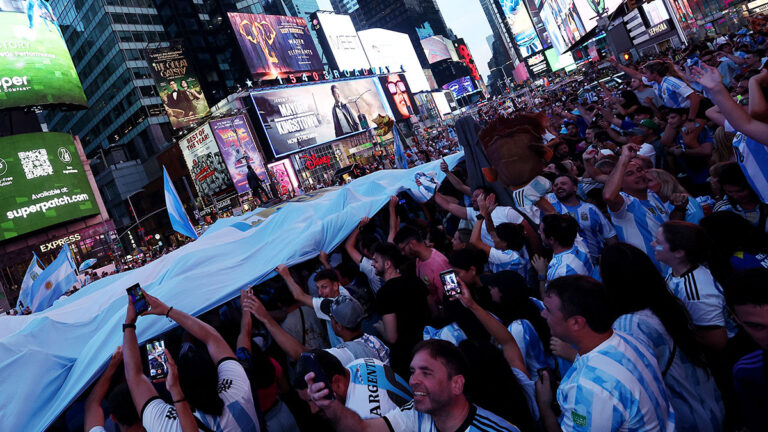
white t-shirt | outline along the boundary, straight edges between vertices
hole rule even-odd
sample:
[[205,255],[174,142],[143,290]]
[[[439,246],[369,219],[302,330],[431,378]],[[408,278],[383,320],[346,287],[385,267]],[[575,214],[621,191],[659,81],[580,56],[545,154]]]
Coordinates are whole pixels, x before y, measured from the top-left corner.
[[671,268],[668,272],[666,280],[670,291],[683,302],[691,317],[692,323],[697,326],[707,326],[726,327],[729,338],[735,336],[736,326],[731,319],[725,303],[723,290],[713,277],[708,269],[703,266],[699,266],[694,269],[684,273],[679,278],[673,275]]
[[367,257],[363,257],[359,265],[359,270],[366,275],[368,279],[369,285],[372,290],[373,290],[374,294],[378,292],[382,284],[381,278],[376,274],[376,270],[373,266],[373,261]]
[[[322,302],[326,298],[318,297],[313,297],[312,300],[313,308],[317,317],[323,320],[330,321],[330,317],[321,310],[321,306]],[[346,296],[353,297],[349,293],[343,286],[339,285],[339,296]],[[334,298],[330,298],[331,300]]]
[[[219,381],[218,388],[218,394],[224,403],[224,407],[221,416],[215,417],[198,411],[193,414],[206,426],[216,431],[250,431],[259,432],[259,423],[249,381],[243,368],[238,361],[232,358],[225,358],[220,361],[217,368]],[[141,417],[144,428],[149,432],[159,431],[166,432],[181,432],[181,427],[175,407],[167,403],[158,397],[149,400],[141,410]]]
[[[497,206],[491,214],[494,226],[497,226],[503,223],[514,223],[518,224],[522,223],[524,219],[516,210],[511,207],[503,206]],[[485,222],[483,220],[481,230],[481,238],[483,242],[489,246],[494,247],[494,243],[490,234],[488,233]],[[476,216],[480,213],[472,207],[466,207],[467,219],[472,227],[478,222]]]
[[350,341],[341,343],[331,348],[325,350],[339,359],[342,364],[347,365],[358,359],[367,358],[374,358],[380,361],[384,364],[390,365],[390,355],[389,348],[380,340],[376,337],[368,334],[363,334],[360,338]]
[[[384,419],[388,427],[391,432],[436,432],[437,428],[431,415],[417,411],[412,401],[402,407],[391,411],[387,413]],[[468,417],[456,432],[519,432],[519,429],[502,418],[472,403]]]
[[353,361],[345,367],[350,371],[350,380],[347,392],[345,406],[359,415],[364,419],[378,418],[393,410],[405,405],[413,398],[408,384],[387,365],[373,358],[364,358]]

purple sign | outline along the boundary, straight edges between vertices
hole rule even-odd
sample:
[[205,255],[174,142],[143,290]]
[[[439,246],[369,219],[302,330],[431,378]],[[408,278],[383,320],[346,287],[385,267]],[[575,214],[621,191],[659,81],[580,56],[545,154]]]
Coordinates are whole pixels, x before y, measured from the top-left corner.
[[475,91],[475,88],[472,81],[470,77],[463,77],[444,85],[442,88],[446,90],[450,90],[456,98],[460,97],[468,93]]
[[229,12],[228,16],[252,76],[257,79],[262,78],[273,79],[277,77],[285,77],[290,74],[308,72],[319,72],[321,76],[324,68],[304,18],[287,16],[237,13]]
[[247,180],[247,167],[249,164],[264,183],[268,181],[262,157],[257,148],[254,139],[243,115],[210,121],[210,126],[225,163],[238,193],[251,191]]

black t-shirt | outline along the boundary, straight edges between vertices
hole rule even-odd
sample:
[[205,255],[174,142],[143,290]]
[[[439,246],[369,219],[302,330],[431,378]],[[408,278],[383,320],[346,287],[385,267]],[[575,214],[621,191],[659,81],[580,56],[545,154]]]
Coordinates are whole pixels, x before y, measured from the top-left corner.
[[398,339],[396,345],[411,348],[422,339],[423,329],[429,317],[429,310],[427,300],[428,292],[426,287],[422,281],[415,277],[399,276],[385,282],[377,292],[376,297],[379,312],[383,316],[392,313],[396,314]]

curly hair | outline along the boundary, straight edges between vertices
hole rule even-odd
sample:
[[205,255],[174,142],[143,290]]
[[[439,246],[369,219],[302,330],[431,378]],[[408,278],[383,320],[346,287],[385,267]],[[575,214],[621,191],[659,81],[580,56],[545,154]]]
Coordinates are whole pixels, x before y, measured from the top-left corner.
[[479,133],[478,137],[485,150],[496,139],[501,137],[518,136],[527,136],[529,140],[519,142],[540,147],[544,147],[542,138],[546,130],[544,124],[543,114],[527,113],[516,113],[509,116],[502,115],[488,123]]

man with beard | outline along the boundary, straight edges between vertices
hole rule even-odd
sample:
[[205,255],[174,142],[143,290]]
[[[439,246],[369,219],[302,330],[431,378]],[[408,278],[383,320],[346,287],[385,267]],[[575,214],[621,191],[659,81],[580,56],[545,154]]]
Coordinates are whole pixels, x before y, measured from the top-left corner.
[[568,214],[576,220],[579,225],[579,233],[585,242],[593,264],[597,264],[598,260],[603,248],[607,244],[612,244],[616,242],[616,233],[613,226],[596,206],[583,201],[577,196],[578,181],[575,177],[568,175],[563,175],[556,178],[553,184],[554,193],[548,194],[547,198],[559,214]]
[[324,383],[314,383],[315,373],[310,373],[305,376],[309,389],[309,395],[316,405],[323,410],[338,431],[383,432],[427,431],[488,432],[516,432],[520,430],[500,417],[469,402],[464,394],[468,369],[466,360],[456,346],[449,342],[435,339],[420,342],[416,347],[410,366],[412,373],[408,381],[414,396],[413,401],[398,409],[392,410],[382,418],[363,420],[358,414],[342,405],[339,401],[326,399],[329,392]]
[[422,332],[427,320],[429,313],[427,298],[428,292],[423,282],[414,277],[402,276],[398,269],[401,262],[401,255],[397,246],[391,243],[380,243],[374,248],[373,263],[377,275],[385,281],[376,294],[376,301],[378,309],[382,316],[383,328],[382,334],[383,338],[390,347],[391,363],[394,371],[407,377],[411,351],[422,338]]

